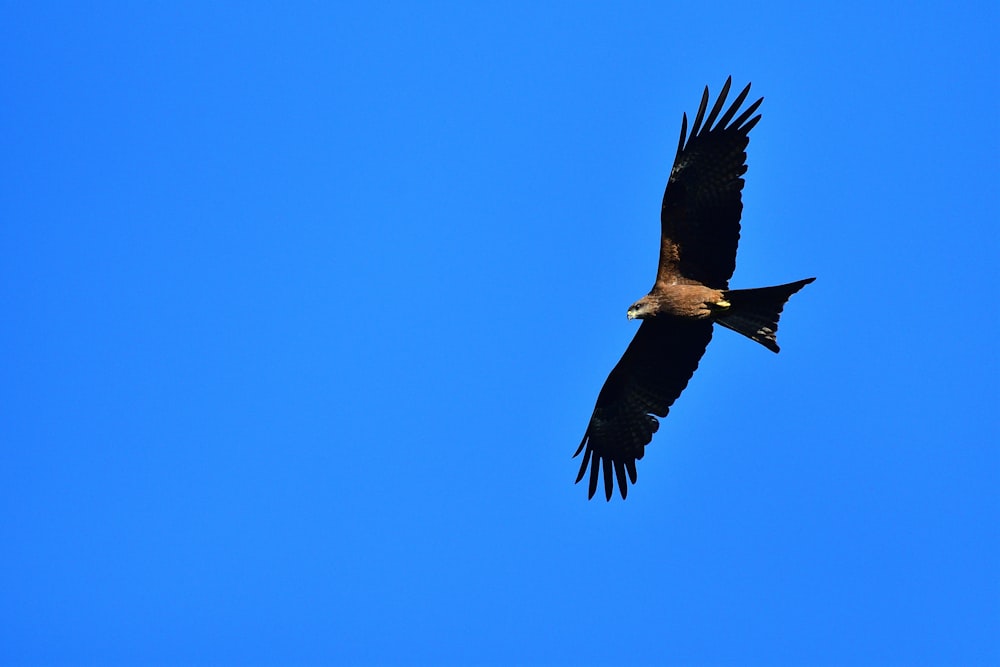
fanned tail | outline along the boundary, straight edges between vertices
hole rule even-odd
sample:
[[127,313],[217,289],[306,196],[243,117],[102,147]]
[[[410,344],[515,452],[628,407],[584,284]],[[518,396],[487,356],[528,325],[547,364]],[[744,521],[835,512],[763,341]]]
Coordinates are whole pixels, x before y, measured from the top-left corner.
[[761,344],[775,353],[779,352],[776,337],[780,315],[785,304],[791,296],[807,284],[813,282],[815,277],[777,286],[749,289],[724,291],[725,297],[731,306],[715,320],[719,323]]

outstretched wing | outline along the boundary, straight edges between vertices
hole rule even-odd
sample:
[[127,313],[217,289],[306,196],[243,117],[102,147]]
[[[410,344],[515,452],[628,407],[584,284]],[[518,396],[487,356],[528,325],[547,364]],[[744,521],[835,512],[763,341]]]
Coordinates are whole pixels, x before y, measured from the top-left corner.
[[574,456],[584,453],[577,480],[581,481],[590,465],[588,498],[592,498],[596,491],[602,461],[605,496],[610,501],[616,477],[622,499],[627,497],[626,472],[633,485],[637,478],[635,461],[643,457],[645,447],[651,440],[659,425],[656,417],[665,417],[671,405],[684,389],[695,370],[712,336],[712,322],[703,320],[690,322],[654,318],[644,320],[624,354],[607,379],[600,393],[585,435]]
[[763,100],[759,98],[734,119],[749,93],[750,85],[746,86],[723,115],[719,117],[731,85],[731,76],[726,82],[716,102],[705,118],[710,91],[706,87],[687,142],[687,116],[683,116],[678,150],[664,194],[661,211],[661,245],[657,284],[671,284],[693,280],[715,289],[725,289],[734,271],[742,210],[741,192],[743,188],[748,134],[761,118],[760,114],[751,117]]

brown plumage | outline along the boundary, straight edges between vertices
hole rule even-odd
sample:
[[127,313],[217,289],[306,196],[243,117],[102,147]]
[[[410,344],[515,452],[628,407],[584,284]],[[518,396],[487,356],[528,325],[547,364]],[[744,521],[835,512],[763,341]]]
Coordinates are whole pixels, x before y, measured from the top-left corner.
[[683,117],[677,153],[664,194],[661,212],[661,238],[658,273],[652,290],[628,309],[628,319],[643,319],[637,333],[602,388],[585,435],[574,456],[584,452],[577,483],[590,468],[588,497],[593,497],[602,476],[606,498],[610,501],[616,481],[622,498],[627,497],[628,481],[637,482],[636,459],[641,459],[659,424],[692,376],[712,336],[714,322],[739,332],[777,353],[776,335],[780,314],[789,297],[814,278],[779,286],[731,291],[727,285],[734,271],[739,236],[748,134],[762,116],[753,115],[764,99],[760,98],[736,115],[749,93],[749,83],[720,117],[732,81],[730,76],[706,118],[709,93],[707,86],[688,137],[686,113]]

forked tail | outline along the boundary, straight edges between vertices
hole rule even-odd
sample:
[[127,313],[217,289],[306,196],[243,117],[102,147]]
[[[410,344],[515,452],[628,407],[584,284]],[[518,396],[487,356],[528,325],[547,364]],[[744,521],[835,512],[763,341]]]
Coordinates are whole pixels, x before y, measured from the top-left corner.
[[749,289],[724,291],[725,297],[731,306],[715,320],[720,324],[738,332],[759,343],[776,353],[780,351],[775,339],[779,320],[784,305],[791,296],[807,284],[813,282],[815,277],[777,286]]

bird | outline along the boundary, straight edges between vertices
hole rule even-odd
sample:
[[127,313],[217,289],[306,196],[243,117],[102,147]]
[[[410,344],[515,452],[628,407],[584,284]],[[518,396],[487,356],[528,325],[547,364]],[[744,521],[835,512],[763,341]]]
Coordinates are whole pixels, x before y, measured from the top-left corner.
[[636,461],[644,457],[645,448],[694,373],[712,337],[714,323],[736,331],[776,353],[778,321],[786,301],[815,277],[775,286],[749,289],[729,289],[737,254],[749,133],[760,120],[761,97],[740,111],[752,87],[748,83],[720,117],[733,81],[728,77],[708,115],[709,90],[706,85],[689,134],[687,114],[683,114],[677,151],[662,200],[659,265],[652,289],[627,309],[627,318],[641,320],[638,331],[602,386],[582,441],[573,456],[583,455],[576,482],[580,482],[589,470],[588,500],[594,497],[602,472],[606,500],[611,501],[616,481],[622,500],[626,499],[629,485],[637,482]]

